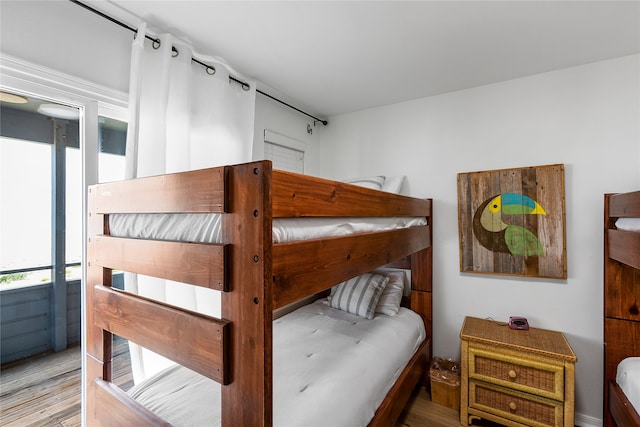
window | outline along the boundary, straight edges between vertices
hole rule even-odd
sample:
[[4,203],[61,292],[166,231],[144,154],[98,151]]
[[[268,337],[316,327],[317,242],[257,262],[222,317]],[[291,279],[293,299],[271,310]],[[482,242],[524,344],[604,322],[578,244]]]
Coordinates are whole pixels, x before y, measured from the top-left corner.
[[272,161],[274,168],[297,173],[304,173],[304,165],[305,143],[283,135],[265,129],[264,140],[264,159]]
[[99,137],[98,176],[98,182],[107,182],[121,180],[125,180],[125,163],[126,141],[127,123],[123,121],[111,118],[99,116]]
[[[27,100],[22,105],[0,100],[0,115],[3,125],[0,131],[0,240],[0,285],[34,285],[53,281],[52,267],[62,262],[67,281],[81,279],[83,207],[82,158],[79,143],[78,109],[52,103],[36,98],[19,96],[15,99]],[[98,129],[99,143],[99,182],[103,182],[124,179],[124,160],[127,123],[114,119],[100,116]],[[44,114],[40,110],[42,105],[54,106],[67,113],[75,114],[76,118],[62,118]],[[55,250],[63,250],[64,254],[56,258]]]
[[[79,144],[78,108],[55,104],[32,97],[15,96],[16,104],[10,97],[0,101],[0,111],[2,123],[0,146],[1,177],[0,182],[0,233],[3,237],[0,244],[0,281],[4,284],[39,284],[53,281],[53,267],[58,265],[62,274],[68,274],[67,263],[79,267],[82,257],[82,171]],[[81,275],[80,269],[76,268],[75,279],[79,280]],[[46,107],[53,108],[56,112],[45,112]]]

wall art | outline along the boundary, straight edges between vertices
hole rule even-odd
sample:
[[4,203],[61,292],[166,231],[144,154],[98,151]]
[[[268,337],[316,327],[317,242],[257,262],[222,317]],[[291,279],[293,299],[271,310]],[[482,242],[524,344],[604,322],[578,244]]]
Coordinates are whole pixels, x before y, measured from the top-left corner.
[[458,173],[458,212],[460,251],[460,272],[542,277],[562,279],[567,279],[564,180],[564,164],[462,173]]

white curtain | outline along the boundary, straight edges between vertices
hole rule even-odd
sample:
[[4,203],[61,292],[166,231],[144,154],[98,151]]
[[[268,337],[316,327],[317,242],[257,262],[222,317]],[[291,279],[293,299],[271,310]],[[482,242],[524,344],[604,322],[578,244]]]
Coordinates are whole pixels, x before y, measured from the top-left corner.
[[[169,34],[159,35],[160,45],[144,38],[145,30],[144,24],[139,29],[132,47],[129,108],[130,116],[127,138],[126,167],[127,179],[251,161],[252,157],[255,104],[255,83],[233,72],[233,76],[248,84],[244,86],[229,80],[230,70],[221,60],[192,53],[191,47]],[[125,288],[129,291],[182,307],[220,317],[220,296],[218,292],[133,274],[125,274]],[[168,361],[135,345],[130,345],[134,379],[136,383],[168,365]],[[211,69],[192,61],[193,55]]]

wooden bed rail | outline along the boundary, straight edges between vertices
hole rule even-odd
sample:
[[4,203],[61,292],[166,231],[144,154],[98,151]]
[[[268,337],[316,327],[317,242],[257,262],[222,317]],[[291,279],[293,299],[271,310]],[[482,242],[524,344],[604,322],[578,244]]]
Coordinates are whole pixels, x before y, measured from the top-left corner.
[[[326,289],[336,284],[425,248],[430,245],[429,228],[425,226],[379,233],[338,237],[333,240],[338,244],[328,246],[325,240],[314,240],[277,244],[273,245],[273,304],[276,309],[310,295]],[[323,264],[314,269],[308,269],[309,259],[323,260]],[[404,250],[399,252],[398,248],[403,246]],[[304,252],[305,257],[298,256]],[[335,269],[339,264],[341,269]]]
[[95,246],[95,262],[102,267],[127,271],[190,284],[226,292],[228,288],[225,272],[225,264],[227,259],[228,245],[223,245],[199,243],[190,243],[121,238],[99,235],[92,238],[91,244]]
[[608,195],[608,216],[617,218],[622,217],[640,217],[640,191],[635,192],[612,194]]
[[273,170],[273,217],[346,217],[423,216],[425,211],[431,211],[431,199],[417,199],[390,193],[383,193],[379,191],[344,183],[333,181],[311,176],[297,174],[278,170]]
[[615,396],[615,398],[610,400],[610,411],[614,418],[618,427],[627,427],[640,426],[640,416],[622,390],[614,381],[610,381],[604,386],[608,386],[610,396]]
[[100,402],[95,408],[93,424],[87,424],[93,426],[125,426],[148,427],[171,427],[171,425],[160,418],[130,397],[118,387],[111,383],[98,378],[91,383],[88,388],[88,393],[93,401]]
[[230,325],[225,321],[182,309],[108,287],[97,285],[94,289],[94,297],[95,325],[114,334],[134,342],[150,350],[158,353],[192,370],[223,384],[229,384],[228,354]]
[[227,204],[225,188],[228,166],[215,168],[204,169],[174,174],[160,175],[124,181],[118,181],[94,185],[89,190],[96,199],[93,212],[98,214],[119,213],[223,213]]

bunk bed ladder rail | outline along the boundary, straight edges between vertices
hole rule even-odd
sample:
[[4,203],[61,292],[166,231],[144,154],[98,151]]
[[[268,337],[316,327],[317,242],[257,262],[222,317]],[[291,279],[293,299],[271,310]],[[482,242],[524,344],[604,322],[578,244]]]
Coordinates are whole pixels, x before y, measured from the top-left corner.
[[[87,395],[87,425],[169,425],[136,402],[112,383],[112,340],[114,334],[135,342],[209,378],[226,385],[230,383],[230,322],[185,310],[112,288],[112,269],[119,269],[179,281],[223,291],[228,290],[228,279],[225,268],[228,258],[228,245],[151,241],[111,237],[109,233],[108,214],[116,212],[223,212],[226,206],[224,189],[228,172],[226,168],[214,168],[185,174],[146,178],[128,182],[125,190],[120,183],[102,184],[90,187],[88,201],[89,212],[88,225],[86,305],[87,309],[86,389]],[[162,191],[168,187],[177,197],[167,198],[147,197]]]

